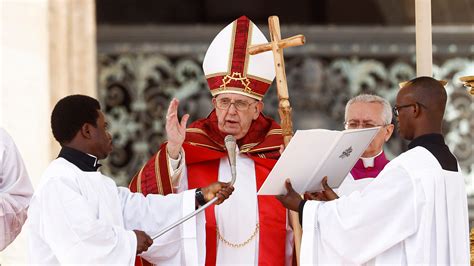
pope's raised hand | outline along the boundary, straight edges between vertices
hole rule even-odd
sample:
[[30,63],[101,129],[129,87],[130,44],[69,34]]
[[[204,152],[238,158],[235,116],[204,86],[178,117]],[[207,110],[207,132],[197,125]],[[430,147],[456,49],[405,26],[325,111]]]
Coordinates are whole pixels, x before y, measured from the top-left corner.
[[178,115],[178,111],[179,101],[175,97],[170,103],[166,117],[166,131],[168,139],[167,150],[170,157],[174,159],[177,159],[183,143],[185,139],[186,129],[186,125],[189,115],[185,114],[179,122]]

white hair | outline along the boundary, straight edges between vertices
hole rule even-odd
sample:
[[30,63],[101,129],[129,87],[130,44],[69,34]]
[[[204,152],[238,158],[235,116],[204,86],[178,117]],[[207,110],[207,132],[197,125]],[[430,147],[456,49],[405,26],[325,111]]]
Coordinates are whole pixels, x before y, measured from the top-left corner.
[[351,104],[359,102],[366,103],[377,103],[381,104],[383,108],[382,114],[382,119],[384,122],[384,124],[390,124],[392,121],[392,110],[391,106],[389,102],[383,98],[379,96],[371,94],[361,94],[359,95],[354,97],[349,100],[346,105],[345,110],[345,121],[347,121],[348,109]]

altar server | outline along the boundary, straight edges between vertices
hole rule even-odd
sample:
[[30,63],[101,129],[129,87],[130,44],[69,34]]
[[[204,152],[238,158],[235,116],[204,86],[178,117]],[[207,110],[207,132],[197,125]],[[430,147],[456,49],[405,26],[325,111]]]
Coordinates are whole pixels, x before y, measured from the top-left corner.
[[[51,124],[54,137],[63,146],[56,160],[52,161],[44,173],[39,188],[34,194],[28,214],[30,223],[30,258],[32,263],[49,264],[113,264],[134,265],[136,254],[152,258],[154,263],[185,265],[193,265],[197,263],[196,218],[190,220],[153,242],[151,237],[168,225],[194,210],[197,206],[217,196],[219,204],[232,193],[232,188],[226,184],[217,182],[205,187],[167,196],[155,195],[144,196],[139,193],[131,193],[128,188],[117,187],[113,180],[97,171],[100,166],[98,160],[106,158],[112,149],[112,139],[107,130],[107,123],[96,99],[82,95],[73,95],[64,98],[57,103],[52,113]],[[202,212],[198,219],[204,219]]]
[[444,87],[436,80],[430,77],[419,77],[408,82],[399,92],[393,109],[398,122],[400,136],[411,141],[408,150],[387,164],[382,172],[363,190],[338,199],[332,190],[323,182],[325,196],[330,201],[303,201],[287,181],[288,194],[279,198],[286,207],[293,210],[299,210],[303,221],[303,235],[301,255],[301,264],[378,265],[469,265],[469,234],[466,191],[463,177],[456,159],[447,147],[441,134],[442,124],[447,97]]

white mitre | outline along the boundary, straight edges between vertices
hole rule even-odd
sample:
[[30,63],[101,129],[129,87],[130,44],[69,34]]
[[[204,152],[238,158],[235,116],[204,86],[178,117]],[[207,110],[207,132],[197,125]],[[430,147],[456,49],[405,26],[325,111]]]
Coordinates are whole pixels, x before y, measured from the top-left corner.
[[261,100],[275,77],[275,70],[273,56],[271,51],[266,52],[255,55],[250,55],[247,50],[251,45],[268,43],[263,33],[259,30],[257,26],[246,17],[242,16],[225,27],[214,39],[210,45],[205,55],[203,63],[203,68],[212,96],[215,96],[222,93],[235,93],[240,94]]

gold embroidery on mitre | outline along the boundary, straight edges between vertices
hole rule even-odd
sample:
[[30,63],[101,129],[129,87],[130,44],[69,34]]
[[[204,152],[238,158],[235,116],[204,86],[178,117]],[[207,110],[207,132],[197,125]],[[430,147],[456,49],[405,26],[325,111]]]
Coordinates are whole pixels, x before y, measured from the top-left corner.
[[243,91],[243,92],[251,94],[252,93],[252,89],[249,87],[250,83],[250,81],[246,76],[242,76],[242,74],[238,72],[233,72],[232,75],[226,75],[222,80],[222,84],[219,88],[219,90],[227,90],[227,86],[226,85],[230,83],[232,81],[240,81],[243,86],[244,86]]

